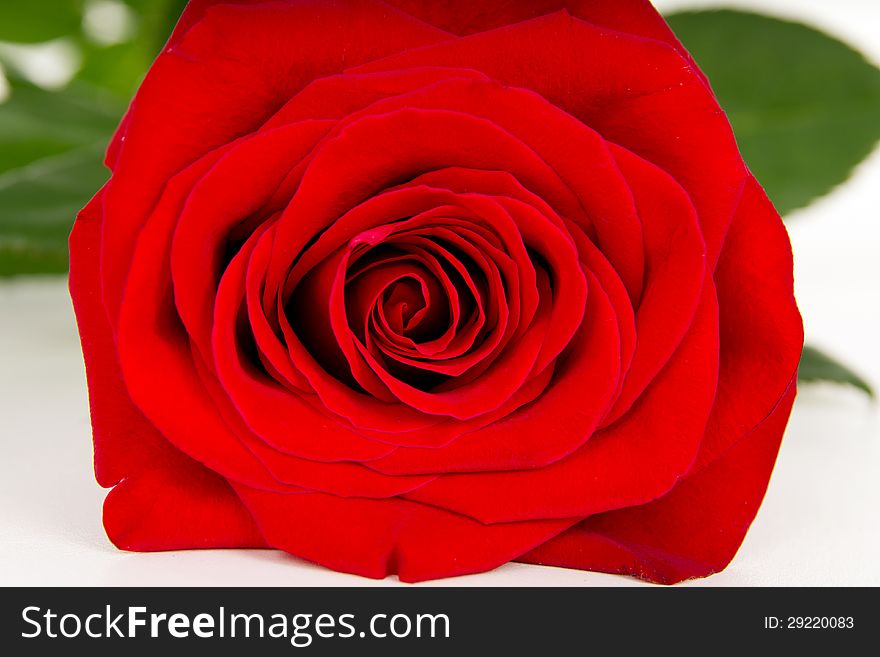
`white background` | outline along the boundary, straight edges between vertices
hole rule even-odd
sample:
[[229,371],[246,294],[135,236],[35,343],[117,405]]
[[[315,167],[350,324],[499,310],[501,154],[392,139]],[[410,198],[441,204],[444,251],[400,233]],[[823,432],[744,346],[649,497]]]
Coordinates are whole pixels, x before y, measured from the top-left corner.
[[[0,585],[371,585],[376,581],[330,572],[274,550],[236,550],[140,554],[117,552],[102,532],[100,513],[104,491],[94,482],[84,372],[65,281],[49,278],[0,282]],[[739,554],[725,572],[686,585],[880,585],[880,410],[862,394],[825,384],[801,390],[766,500]],[[792,214],[788,223],[795,253],[796,288],[809,339],[858,367],[875,387],[880,386],[880,352],[876,338],[880,324],[880,153],[878,149],[856,172],[851,180],[808,209]],[[880,64],[880,2],[873,0],[748,0],[720,2],[656,1],[661,11],[707,5],[745,7],[813,24],[851,43]],[[493,572],[432,583],[447,585],[641,585],[631,578],[511,563]],[[379,583],[397,585],[395,577]]]

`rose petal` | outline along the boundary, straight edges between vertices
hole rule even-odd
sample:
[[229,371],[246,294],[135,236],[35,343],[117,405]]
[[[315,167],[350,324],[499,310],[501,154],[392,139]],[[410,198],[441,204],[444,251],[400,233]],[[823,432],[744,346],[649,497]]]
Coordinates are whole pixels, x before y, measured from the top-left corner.
[[391,474],[414,473],[485,472],[499,470],[513,470],[537,468],[559,460],[587,441],[605,413],[615,391],[620,374],[619,331],[610,302],[595,277],[590,277],[591,291],[588,297],[583,328],[575,337],[557,371],[549,371],[543,374],[554,374],[553,381],[534,405],[526,405],[483,428],[462,435],[454,441],[437,448],[409,449],[402,448],[385,457],[366,464],[370,468]]
[[[560,12],[544,17],[400,53],[353,69],[357,73],[423,66],[469,67],[480,71],[503,84],[530,89],[591,127],[607,140],[623,146],[671,174],[689,193],[699,216],[706,243],[709,262],[714,264],[747,173],[726,118],[699,71],[674,48],[664,43],[604,29]],[[608,8],[605,12],[609,17],[617,12]]]
[[620,147],[611,147],[633,193],[644,229],[646,260],[646,275],[643,293],[635,315],[637,343],[620,395],[606,420],[609,424],[622,416],[672,355],[689,327],[700,298],[707,267],[705,245],[694,209],[687,195],[668,174]]
[[[230,232],[254,214],[259,215],[291,167],[308,154],[329,128],[329,122],[306,122],[263,133],[240,141],[198,166],[206,172],[190,190],[175,225],[171,255],[171,274],[177,311],[195,345],[207,362],[211,362],[211,333],[214,317],[214,298],[227,255]],[[232,195],[226,193],[231,187],[238,191]]]
[[787,233],[779,216],[756,181],[750,177],[725,242],[715,275],[720,307],[720,334],[721,354],[718,391],[698,460],[699,464],[709,463],[769,414],[795,374],[801,356],[803,341],[803,325],[793,294],[793,269],[791,249]]
[[459,35],[473,34],[524,21],[562,10],[584,21],[616,31],[664,42],[672,46],[684,57],[691,61],[690,56],[678,41],[670,28],[648,0],[617,0],[610,2],[603,0],[531,0],[527,2],[511,2],[507,0],[434,0],[428,3],[421,0],[386,0],[391,4],[438,28]]
[[121,550],[154,551],[205,548],[248,548],[269,547],[258,530],[249,513],[225,479],[178,452],[176,459],[164,461],[160,467],[142,468],[111,490],[104,503],[104,526],[110,540]]
[[[114,220],[106,223],[101,255],[103,294],[114,327],[137,231],[156,202],[167,180],[204,154],[258,128],[292,95],[318,76],[340,72],[343,68],[387,54],[445,39],[447,35],[381,3],[367,0],[353,4],[307,4],[271,2],[248,5],[219,4],[212,6],[201,4],[187,15],[183,26],[151,67],[127,114],[124,131],[118,134],[113,178],[106,188],[106,211]],[[256,48],[252,34],[262,35]]]
[[[702,439],[714,396],[718,364],[718,323],[714,287],[708,284],[690,330],[671,359],[627,415],[613,425],[595,434],[573,453],[550,465],[534,470],[445,475],[406,496],[414,500],[452,510],[485,522],[506,522],[540,518],[583,516],[646,502],[668,491],[691,467]],[[577,394],[566,395],[570,412],[543,415],[548,410],[545,403],[535,405],[536,415],[544,421],[532,428],[546,438],[552,436],[558,440],[583,426],[576,410]],[[552,386],[541,400],[554,390]]]
[[335,570],[380,579],[396,573],[402,581],[410,582],[481,572],[501,565],[561,532],[575,522],[571,519],[485,525],[454,513],[398,498],[383,500],[345,499],[318,493],[295,495],[273,494],[236,484],[236,489],[271,545]]
[[659,583],[672,584],[689,578],[702,577],[724,569],[734,556],[755,516],[764,495],[794,398],[795,388],[792,384],[769,417],[744,438],[712,463],[685,478],[663,497],[647,504],[593,516],[521,558],[525,562],[631,575]]
[[194,166],[170,181],[167,191],[148,224],[141,230],[120,313],[117,348],[126,385],[133,400],[166,439],[191,457],[220,473],[261,486],[276,486],[265,469],[223,424],[194,369],[189,339],[175,311],[170,270],[171,234],[187,192],[203,172],[201,166]]
[[78,215],[70,237],[71,256],[69,286],[77,317],[86,370],[94,447],[94,464],[97,482],[107,488],[142,469],[157,467],[174,454],[175,448],[170,445],[132,402],[122,377],[113,339],[100,296],[99,258],[102,215],[101,210],[102,196],[99,192]]
[[[233,405],[247,426],[271,446],[286,453],[319,461],[363,460],[389,454],[388,446],[367,439],[347,429],[303,400],[298,393],[290,390],[268,376],[244,355],[238,323],[246,317],[244,305],[246,271],[253,254],[267,256],[270,244],[263,241],[264,248],[255,252],[262,234],[258,230],[233,259],[223,276],[217,295],[212,339],[213,343],[212,355],[219,383],[226,395],[215,395],[215,406],[224,407]],[[246,432],[238,431],[240,437]]]

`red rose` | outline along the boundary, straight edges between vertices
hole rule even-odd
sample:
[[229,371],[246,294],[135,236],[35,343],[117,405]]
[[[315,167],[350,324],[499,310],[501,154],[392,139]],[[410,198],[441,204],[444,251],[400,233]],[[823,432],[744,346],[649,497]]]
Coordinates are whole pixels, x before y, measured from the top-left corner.
[[705,79],[648,1],[231,1],[194,0],[150,71],[107,153],[113,177],[78,217],[71,239],[71,285],[88,372],[98,482],[109,488],[103,520],[112,542],[127,550],[271,546],[340,571],[412,581],[478,572],[513,559],[633,575],[665,583],[719,571],[731,560],[763,496],[793,399],[803,331],[792,293],[790,247],[781,220],[740,158],[730,127]]

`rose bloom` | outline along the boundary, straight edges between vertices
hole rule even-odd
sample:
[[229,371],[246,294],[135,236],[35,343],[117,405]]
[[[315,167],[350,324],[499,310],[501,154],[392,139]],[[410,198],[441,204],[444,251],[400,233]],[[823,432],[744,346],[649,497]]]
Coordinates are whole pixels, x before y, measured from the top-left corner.
[[229,547],[273,547],[339,571],[412,581],[485,571],[512,560],[632,575],[664,584],[717,572],[732,559],[763,497],[794,398],[803,327],[792,294],[792,253],[780,218],[746,167],[708,82],[650,4],[642,0],[385,0],[193,0],[144,81],[107,152],[112,178],[79,215],[72,233],[70,282],[88,373],[97,480],[108,488],[103,524],[116,546],[134,551]]

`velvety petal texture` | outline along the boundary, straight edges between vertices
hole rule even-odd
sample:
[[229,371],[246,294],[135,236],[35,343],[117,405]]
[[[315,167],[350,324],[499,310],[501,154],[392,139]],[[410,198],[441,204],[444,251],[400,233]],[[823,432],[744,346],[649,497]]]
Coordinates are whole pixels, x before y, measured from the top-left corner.
[[761,502],[789,414],[803,334],[792,292],[791,250],[781,220],[740,157],[728,122],[701,72],[647,0],[443,0],[192,0],[140,88],[107,151],[112,178],[79,215],[71,236],[70,285],[86,362],[98,483],[109,488],[103,523],[116,546],[137,551],[211,547],[273,547],[340,571],[413,581],[482,572],[512,560],[629,574],[665,584],[717,572],[732,559]]

